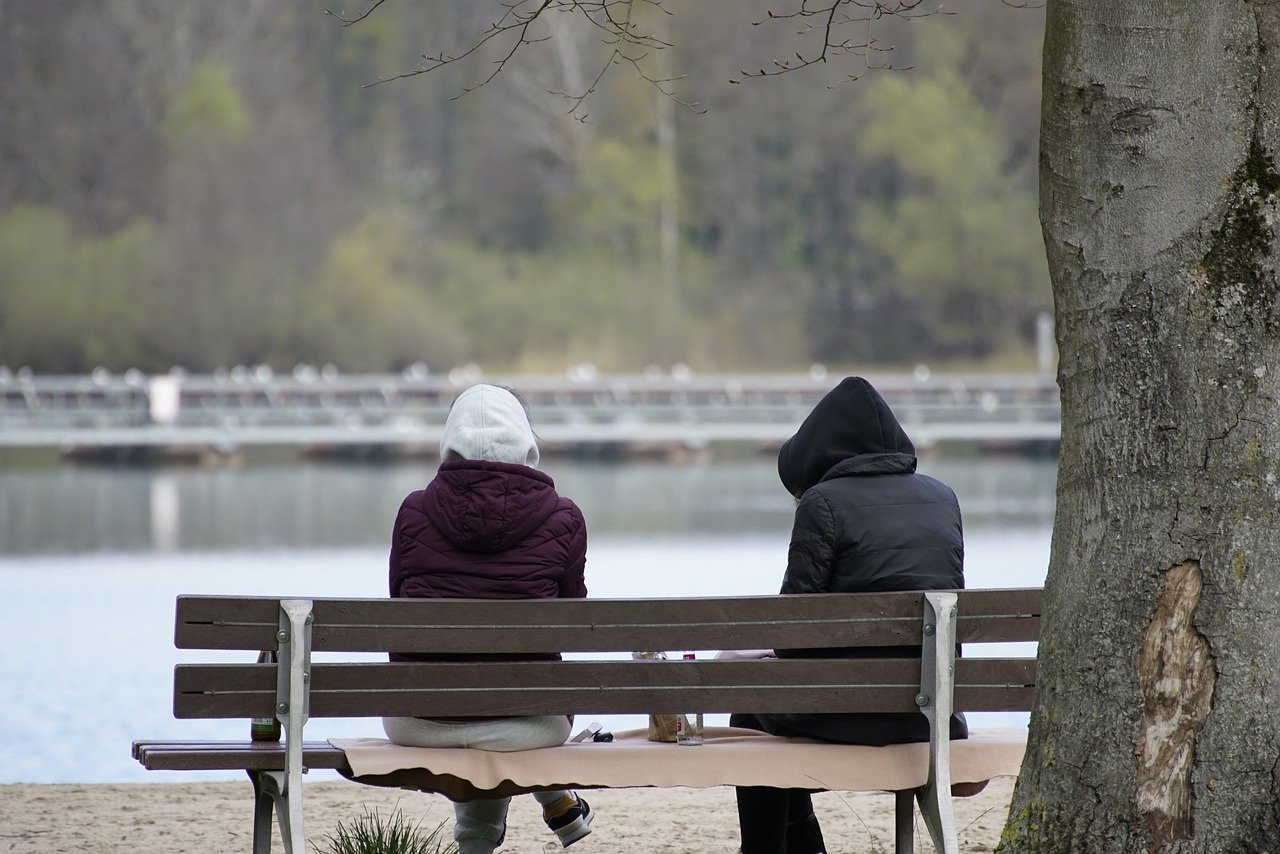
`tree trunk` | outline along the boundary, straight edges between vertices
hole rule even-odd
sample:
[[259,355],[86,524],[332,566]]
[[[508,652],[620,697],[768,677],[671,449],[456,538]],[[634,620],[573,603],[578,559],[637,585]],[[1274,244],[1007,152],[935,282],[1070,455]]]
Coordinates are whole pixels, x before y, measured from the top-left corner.
[[1280,312],[1277,288],[1277,231],[1280,227],[1280,7],[1275,1],[1049,0],[1045,50],[1041,153],[1041,215],[1055,294],[1064,429],[1037,693],[1028,751],[1012,804],[1002,852],[1261,852],[1280,850]]

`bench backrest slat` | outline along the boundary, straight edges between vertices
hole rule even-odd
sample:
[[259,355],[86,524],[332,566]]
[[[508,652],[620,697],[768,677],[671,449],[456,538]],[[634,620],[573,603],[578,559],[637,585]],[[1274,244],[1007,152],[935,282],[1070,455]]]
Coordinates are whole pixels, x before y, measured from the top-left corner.
[[[367,692],[334,692],[312,695],[310,702],[311,717],[440,716],[516,716],[520,715],[681,713],[687,711],[774,713],[811,712],[916,712],[917,686],[863,686],[822,689],[819,693],[766,687],[718,688],[654,688],[593,694],[571,689],[531,688],[505,691],[501,704],[477,689],[438,693],[425,688],[381,697],[374,707]],[[269,714],[275,696],[260,695],[252,704],[232,695],[191,695],[174,712],[181,718],[239,718]],[[955,688],[954,699],[958,710],[1026,711],[1034,690],[1029,687],[1010,689],[968,686]]]
[[[828,712],[834,709],[855,712],[913,712],[920,681],[919,659],[873,659],[827,660],[789,659],[762,661],[634,662],[611,661],[346,664],[312,663],[309,713],[315,717],[400,715],[419,716],[675,712],[696,708],[716,712]],[[175,675],[175,714],[176,718],[269,716],[275,702],[276,676],[273,665],[179,665]],[[1035,662],[1028,659],[961,659],[956,662],[955,708],[962,710],[1014,710],[1027,708],[1035,678]]]
[[[810,648],[909,645],[920,641],[921,593],[914,592],[693,599],[506,601],[478,600],[313,600],[315,622],[312,638],[313,651],[474,653],[479,652],[590,652],[656,649]],[[279,622],[277,598],[184,596],[178,601],[175,643],[179,648],[245,650],[273,649]],[[1037,640],[1039,630],[1040,589],[960,591],[957,637],[960,643]]]

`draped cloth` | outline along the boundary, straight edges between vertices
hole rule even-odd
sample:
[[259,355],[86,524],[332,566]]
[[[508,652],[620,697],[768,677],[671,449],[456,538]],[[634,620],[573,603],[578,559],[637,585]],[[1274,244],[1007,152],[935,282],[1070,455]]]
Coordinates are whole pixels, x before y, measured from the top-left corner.
[[[366,784],[438,792],[456,801],[507,796],[534,791],[592,788],[758,786],[844,791],[900,791],[924,786],[928,778],[928,743],[919,743],[870,747],[778,737],[746,729],[707,727],[703,746],[690,746],[648,741],[646,729],[618,732],[612,742],[575,742],[555,747],[515,752],[493,752],[474,749],[404,747],[380,738],[330,739],[331,744],[346,754],[352,780]],[[1026,744],[1026,729],[973,729],[969,738],[950,742],[952,784],[956,794],[976,794],[975,784],[1018,773]]]

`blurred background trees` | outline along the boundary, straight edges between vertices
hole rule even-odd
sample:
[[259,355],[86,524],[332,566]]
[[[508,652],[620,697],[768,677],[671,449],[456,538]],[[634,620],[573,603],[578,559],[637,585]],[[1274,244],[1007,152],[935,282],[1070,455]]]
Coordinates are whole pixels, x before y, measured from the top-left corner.
[[1031,366],[1034,316],[1049,307],[1049,291],[1034,202],[1042,12],[991,3],[910,23],[886,22],[880,39],[894,44],[893,63],[913,70],[879,71],[842,86],[839,67],[729,85],[741,67],[756,68],[779,54],[779,33],[751,26],[770,4],[761,0],[667,0],[665,71],[685,75],[677,94],[706,112],[680,107],[623,67],[610,72],[576,118],[556,92],[583,92],[609,55],[597,32],[565,15],[550,23],[557,37],[523,51],[491,84],[451,101],[485,70],[460,66],[366,89],[359,85],[414,68],[420,54],[456,49],[484,31],[489,4],[441,0],[387,4],[357,26],[342,28],[318,0],[253,0],[232,5],[170,0],[0,0],[0,364],[46,372],[128,368],[204,370],[239,363],[332,363],[345,370],[394,370],[420,361],[438,370],[473,360],[493,369],[558,371],[583,360],[613,371],[684,362],[701,369],[792,369],[812,362]]

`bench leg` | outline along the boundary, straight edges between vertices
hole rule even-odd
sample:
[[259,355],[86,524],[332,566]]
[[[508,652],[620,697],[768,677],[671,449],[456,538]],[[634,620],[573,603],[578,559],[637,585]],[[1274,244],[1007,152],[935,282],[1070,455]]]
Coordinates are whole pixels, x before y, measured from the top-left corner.
[[290,854],[292,850],[289,816],[288,798],[283,786],[283,772],[249,770],[248,774],[253,784],[255,797],[252,854],[270,854],[272,835],[272,821],[273,813],[277,817],[285,851]]
[[941,791],[935,782],[931,781],[928,785],[916,790],[922,816],[938,854],[958,854],[957,831],[954,816],[950,788]]
[[914,854],[914,792],[911,790],[895,791],[895,854]]

